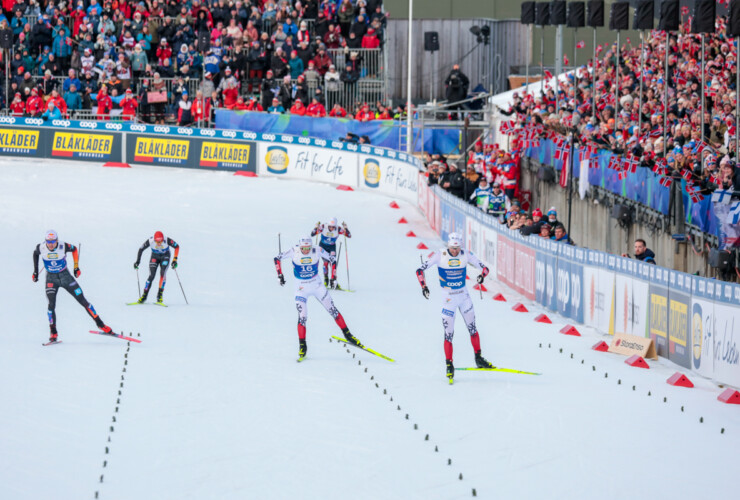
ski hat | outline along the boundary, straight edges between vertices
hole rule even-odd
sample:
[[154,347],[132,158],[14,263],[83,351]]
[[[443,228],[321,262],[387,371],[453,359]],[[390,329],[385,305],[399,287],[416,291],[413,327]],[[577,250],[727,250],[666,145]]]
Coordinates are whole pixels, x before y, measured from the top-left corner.
[[50,230],[46,232],[45,237],[45,241],[48,243],[56,243],[58,240],[58,236],[56,231],[54,230]]
[[327,223],[327,226],[332,226],[336,227],[337,225],[337,221],[336,217],[331,217]]
[[538,217],[542,217],[542,212],[540,208],[536,208],[533,212],[532,215],[533,217],[537,216]]
[[312,247],[312,241],[310,237],[304,237],[299,239],[298,245],[300,248],[311,247]]
[[448,237],[448,248],[460,248],[462,245],[462,238],[460,234],[458,233],[450,233]]
[[162,232],[160,231],[156,231],[154,234],[154,240],[158,242],[160,242],[164,240],[164,237]]
[[547,215],[549,216],[553,216],[557,217],[557,212],[555,208],[556,207],[552,207],[548,210]]

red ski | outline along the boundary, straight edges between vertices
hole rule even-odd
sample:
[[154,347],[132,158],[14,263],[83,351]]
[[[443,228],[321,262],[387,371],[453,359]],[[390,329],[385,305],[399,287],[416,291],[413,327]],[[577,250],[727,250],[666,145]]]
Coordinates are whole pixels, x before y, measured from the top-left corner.
[[60,340],[53,340],[55,341],[50,341],[46,343],[42,343],[42,346],[47,346],[62,343],[62,341]]
[[118,338],[124,340],[130,341],[138,343],[142,343],[140,342],[142,341],[135,338],[126,336],[122,334],[108,333],[103,332],[101,331],[91,330],[90,333],[105,336]]

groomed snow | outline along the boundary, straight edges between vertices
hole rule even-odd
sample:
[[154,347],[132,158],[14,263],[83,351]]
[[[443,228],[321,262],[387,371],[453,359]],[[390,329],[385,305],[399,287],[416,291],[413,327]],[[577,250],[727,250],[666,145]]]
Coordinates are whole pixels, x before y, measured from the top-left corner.
[[[441,244],[414,206],[400,201],[400,211],[388,208],[389,198],[358,192],[344,192],[327,185],[271,178],[248,179],[226,173],[167,168],[110,169],[90,164],[0,159],[0,229],[6,261],[6,285],[0,289],[2,312],[0,370],[0,499],[157,499],[450,499],[471,497],[524,499],[731,498],[737,494],[733,472],[740,466],[740,407],[717,402],[721,388],[692,375],[695,389],[674,388],[664,382],[678,367],[663,359],[645,370],[625,366],[623,357],[589,350],[601,336],[586,329],[580,339],[557,334],[565,321],[554,316],[552,326],[532,322],[541,309],[529,302],[530,314],[514,313],[510,306],[521,298],[490,280],[482,301],[472,290],[484,354],[496,365],[543,373],[540,377],[499,373],[459,372],[452,387],[445,381],[439,291],[434,274],[428,274],[433,296],[423,299],[414,272],[419,262],[418,241],[435,248]],[[352,332],[369,346],[397,359],[394,364],[328,340],[340,331],[316,300],[309,301],[308,359],[299,365],[292,275],[284,288],[279,287],[272,261],[280,232],[284,249],[331,215],[347,222],[353,234],[349,248],[352,293],[332,293]],[[141,345],[87,334],[95,325],[71,297],[60,291],[57,309],[61,346],[41,347],[48,336],[44,283],[31,283],[33,248],[52,227],[66,241],[82,244],[80,285],[103,319],[115,329],[141,335]],[[178,272],[190,304],[186,305],[172,269],[164,297],[170,308],[124,305],[138,297],[133,265],[139,245],[157,229],[182,245]],[[472,366],[474,358],[466,330],[458,317],[454,343],[456,366]],[[500,290],[510,301],[496,303],[490,296]],[[347,284],[342,248],[340,284]],[[420,239],[404,237],[412,229]],[[410,225],[395,223],[403,215]]]

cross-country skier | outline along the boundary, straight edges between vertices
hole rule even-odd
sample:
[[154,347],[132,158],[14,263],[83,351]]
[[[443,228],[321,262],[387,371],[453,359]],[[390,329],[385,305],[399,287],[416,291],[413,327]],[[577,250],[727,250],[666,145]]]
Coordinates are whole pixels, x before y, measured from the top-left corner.
[[[343,221],[341,228],[337,225],[337,220],[334,216],[325,224],[318,222],[311,232],[312,237],[320,234],[319,246],[332,256],[336,257],[336,241],[340,235],[344,235],[348,238],[352,238],[347,226]],[[329,272],[329,260],[323,259],[324,285],[332,289],[336,288],[336,260],[332,261],[331,270]]]
[[287,258],[292,260],[294,275],[296,279],[295,290],[295,299],[298,316],[299,360],[303,359],[307,353],[306,334],[307,310],[308,298],[312,296],[318,300],[334,319],[349,343],[362,347],[361,343],[350,332],[341,314],[335,306],[328,290],[321,284],[319,272],[319,262],[322,258],[331,263],[335,262],[335,257],[331,255],[322,248],[317,248],[313,246],[311,238],[301,238],[296,246],[285,251],[273,259],[278,274],[278,278],[281,286],[285,285],[285,280],[281,266],[281,260]]
[[422,265],[416,272],[424,297],[429,299],[429,290],[425,281],[424,271],[433,265],[437,265],[439,274],[440,285],[443,291],[442,321],[445,334],[444,347],[447,369],[447,377],[452,381],[454,374],[452,341],[454,333],[455,310],[459,309],[465,322],[471,337],[471,341],[475,354],[475,361],[478,368],[494,368],[481,354],[480,339],[475,323],[475,317],[473,305],[466,286],[466,269],[468,264],[481,269],[481,273],[477,278],[477,283],[482,284],[490,270],[472,253],[461,249],[462,239],[456,232],[449,235],[447,248],[436,251]]
[[160,269],[160,277],[159,288],[157,298],[157,303],[162,304],[163,293],[166,282],[166,272],[169,265],[171,256],[170,247],[175,248],[175,255],[172,261],[172,267],[176,270],[178,263],[177,261],[180,248],[178,244],[170,238],[165,237],[161,231],[156,231],[152,237],[146,240],[138,250],[137,258],[133,268],[138,269],[142,255],[146,248],[151,247],[151,255],[149,263],[150,274],[146,282],[142,296],[138,299],[138,303],[143,303],[146,299],[158,268]]
[[[100,318],[92,305],[86,299],[79,285],[75,279],[80,276],[78,248],[73,245],[59,241],[56,231],[51,230],[46,233],[45,241],[36,246],[33,254],[34,271],[32,275],[33,282],[37,282],[39,272],[38,261],[41,256],[47,275],[46,280],[46,293],[48,301],[48,316],[50,327],[50,342],[57,342],[58,336],[56,325],[56,319],[55,308],[58,289],[62,287],[70,293],[94,320],[99,329],[105,333],[109,334],[113,332]],[[67,266],[66,256],[67,252],[72,252],[74,264],[73,272],[74,278],[70,273]]]

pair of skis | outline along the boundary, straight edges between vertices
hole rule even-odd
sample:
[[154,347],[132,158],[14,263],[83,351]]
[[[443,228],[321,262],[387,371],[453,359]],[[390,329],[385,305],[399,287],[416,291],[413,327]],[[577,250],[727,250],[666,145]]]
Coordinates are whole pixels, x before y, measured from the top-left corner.
[[[542,374],[541,373],[531,372],[513,369],[507,368],[496,367],[488,368],[466,367],[455,368],[456,371],[481,371],[498,372],[511,373],[525,375],[533,375],[537,376]],[[448,375],[449,384],[452,385],[454,382],[454,378]]]
[[135,302],[128,303],[125,305],[142,305],[146,304],[155,305],[163,307],[168,307],[167,305],[162,302],[157,301],[157,302],[150,303],[144,302],[135,301]]
[[[112,333],[106,333],[102,331],[96,330],[90,330],[89,332],[92,334],[102,335],[103,336],[112,337],[128,341],[137,343],[141,343],[141,340],[128,336],[122,334]],[[42,346],[48,346],[62,343],[62,340],[53,340],[55,341],[50,341],[42,344]]]

